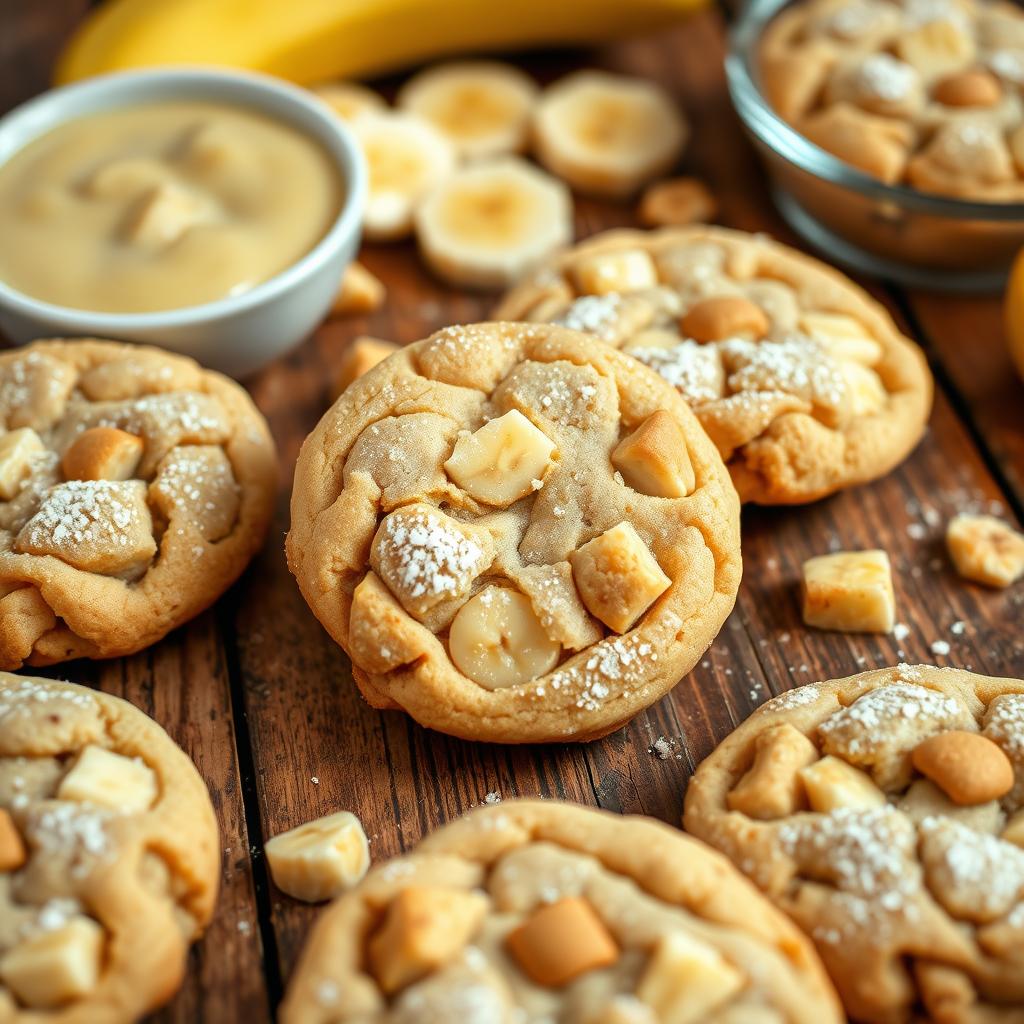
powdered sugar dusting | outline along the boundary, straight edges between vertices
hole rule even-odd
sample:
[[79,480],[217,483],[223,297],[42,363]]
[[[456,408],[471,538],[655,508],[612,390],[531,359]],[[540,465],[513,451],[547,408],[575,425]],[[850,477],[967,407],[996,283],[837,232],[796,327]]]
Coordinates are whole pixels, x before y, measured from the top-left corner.
[[126,547],[130,530],[139,524],[139,511],[132,497],[131,483],[103,480],[91,481],[71,480],[53,487],[45,496],[37,513],[27,525],[24,539],[32,546],[53,546],[67,550],[84,543],[108,543]]

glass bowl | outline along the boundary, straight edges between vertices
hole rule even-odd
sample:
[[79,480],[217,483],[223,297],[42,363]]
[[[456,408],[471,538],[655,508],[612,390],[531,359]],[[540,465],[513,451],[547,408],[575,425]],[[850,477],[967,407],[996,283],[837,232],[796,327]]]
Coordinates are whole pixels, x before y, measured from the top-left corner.
[[773,194],[782,215],[795,231],[831,260],[861,272],[911,286],[961,291],[991,291],[1003,287],[1013,257],[1024,245],[1024,203],[972,201],[923,192],[904,186],[886,184],[847,164],[809,141],[770,108],[759,87],[758,47],[764,28],[790,0],[750,0],[732,32],[726,70],[731,99],[769,172]]

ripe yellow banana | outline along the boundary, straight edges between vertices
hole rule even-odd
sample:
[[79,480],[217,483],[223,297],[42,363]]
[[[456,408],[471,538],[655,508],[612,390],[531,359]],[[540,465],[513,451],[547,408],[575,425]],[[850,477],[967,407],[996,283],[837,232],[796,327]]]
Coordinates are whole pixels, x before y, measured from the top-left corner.
[[522,0],[500,3],[489,0],[274,0],[107,0],[82,26],[59,59],[55,76],[59,84],[109,71],[167,63],[207,63],[262,71],[304,84],[342,77],[372,76],[441,55],[557,44],[586,44],[655,28],[703,5],[705,0]]

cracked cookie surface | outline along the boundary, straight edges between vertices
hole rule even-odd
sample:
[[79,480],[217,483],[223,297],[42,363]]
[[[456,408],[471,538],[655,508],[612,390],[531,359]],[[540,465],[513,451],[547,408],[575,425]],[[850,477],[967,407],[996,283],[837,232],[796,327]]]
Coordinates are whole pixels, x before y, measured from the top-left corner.
[[78,657],[103,658],[129,654],[151,644],[213,603],[243,570],[266,536],[276,484],[275,448],[264,419],[239,385],[187,359],[150,348],[97,340],[45,341],[0,356],[0,535],[0,668],[50,664]]
[[715,448],[676,391],[641,364],[574,331],[551,325],[481,324],[449,328],[398,352],[350,387],[305,441],[297,467],[287,548],[289,564],[312,610],[352,660],[354,678],[372,706],[404,709],[423,725],[463,737],[504,742],[592,739],[618,727],[671,689],[707,649],[734,604],[740,573],[737,497]]
[[926,1018],[949,1024],[1012,1024],[1020,1019],[1024,974],[1019,952],[1024,942],[1024,680],[982,677],[962,670],[905,665],[797,688],[771,700],[727,738],[699,768],[686,794],[686,830],[720,849],[812,937],[852,1019],[895,1023]]
[[0,673],[0,1020],[8,1024],[49,1021],[55,1024],[127,1024],[167,1001],[182,982],[190,943],[199,937],[212,916],[219,879],[218,831],[208,792],[191,761],[156,723],[124,700],[76,685]]
[[599,235],[572,249],[509,292],[494,314],[501,319],[562,323],[618,347],[653,368],[685,398],[724,457],[742,500],[768,504],[800,504],[884,475],[908,455],[922,435],[931,405],[932,379],[921,351],[900,333],[884,309],[839,272],[770,239],[712,226],[650,232],[614,231]]
[[656,1024],[660,1021],[697,1021],[717,1024],[838,1024],[841,1018],[835,994],[807,940],[716,852],[660,822],[554,802],[515,801],[474,811],[423,840],[413,852],[379,866],[324,912],[306,945],[282,1008],[283,1024],[340,1024],[350,1021],[402,1024],[446,1024],[459,1019],[500,1024],[526,1020],[557,1020],[566,1024]]

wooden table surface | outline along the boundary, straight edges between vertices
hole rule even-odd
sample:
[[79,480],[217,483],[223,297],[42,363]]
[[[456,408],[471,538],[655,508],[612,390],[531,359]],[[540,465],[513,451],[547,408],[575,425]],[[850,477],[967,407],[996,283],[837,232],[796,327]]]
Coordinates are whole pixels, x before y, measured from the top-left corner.
[[[999,593],[964,583],[950,569],[942,540],[945,521],[964,508],[992,510],[1019,524],[1024,516],[1024,386],[1012,372],[1002,333],[998,298],[945,297],[873,283],[869,287],[927,352],[938,386],[930,428],[915,455],[886,479],[798,510],[745,508],[743,519],[744,580],[735,611],[704,660],[669,696],[605,740],[584,746],[500,747],[458,741],[421,729],[401,713],[380,713],[363,704],[351,680],[348,661],[310,614],[285,566],[283,546],[293,465],[302,441],[327,407],[327,385],[349,338],[364,332],[409,343],[448,323],[485,319],[493,299],[443,289],[422,270],[411,245],[367,247],[362,258],[388,284],[387,306],[372,317],[328,324],[297,351],[248,382],[280,445],[280,492],[276,522],[264,551],[218,606],[147,651],[115,662],[62,665],[55,673],[128,698],[160,722],[194,759],[210,788],[220,821],[223,877],[217,914],[204,941],[193,948],[187,983],[157,1022],[269,1022],[317,909],[287,898],[270,883],[261,845],[266,838],[311,818],[345,807],[362,818],[377,861],[408,849],[425,833],[493,795],[559,797],[679,823],[685,785],[695,765],[757,705],[787,687],[903,661],[953,665],[995,675],[1024,675],[1024,585]],[[666,33],[591,53],[532,57],[522,63],[544,81],[584,63],[647,76],[664,84],[689,113],[694,133],[681,169],[709,182],[721,202],[720,222],[796,242],[768,202],[763,174],[729,104],[723,75],[724,21],[713,9]],[[838,548],[884,547],[893,560],[899,619],[910,629],[903,638],[811,632],[801,624],[797,594],[801,560]],[[45,88],[51,61],[62,40],[88,6],[86,0],[0,0],[0,111]],[[632,206],[577,201],[578,235],[633,222]],[[651,753],[659,737],[671,746],[666,758]]]

